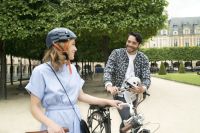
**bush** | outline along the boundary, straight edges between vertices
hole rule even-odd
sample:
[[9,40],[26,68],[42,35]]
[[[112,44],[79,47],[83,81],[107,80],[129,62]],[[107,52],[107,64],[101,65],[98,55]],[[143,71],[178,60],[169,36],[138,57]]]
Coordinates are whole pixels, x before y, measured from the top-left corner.
[[163,62],[161,62],[160,69],[158,73],[160,75],[166,75],[166,69]]
[[185,73],[185,69],[182,61],[179,66],[179,73]]

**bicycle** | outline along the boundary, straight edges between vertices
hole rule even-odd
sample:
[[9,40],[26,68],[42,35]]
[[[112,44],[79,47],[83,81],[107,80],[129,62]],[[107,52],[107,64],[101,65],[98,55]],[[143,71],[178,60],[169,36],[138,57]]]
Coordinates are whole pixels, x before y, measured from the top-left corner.
[[[128,106],[130,110],[130,118],[127,120],[123,121],[125,126],[121,129],[120,130],[125,133],[128,131],[130,131],[130,133],[150,133],[150,130],[142,128],[142,127],[147,124],[143,124],[144,119],[141,114],[138,113],[137,110],[138,105],[142,103],[145,100],[146,96],[151,96],[146,92],[141,95],[138,94],[134,95],[132,94],[134,93],[129,92],[129,88],[132,88],[138,86],[140,83],[140,79],[139,79],[135,77],[133,78],[128,79],[123,83],[125,83],[123,87],[119,88],[119,93],[123,93],[125,96],[126,103],[121,104],[121,106]],[[97,105],[90,105],[89,110],[88,108],[87,122],[91,133],[111,133],[111,126],[110,111],[108,106],[104,107],[101,107]],[[159,127],[159,125],[157,129],[152,132],[155,132]]]
[[87,120],[88,126],[91,133],[111,133],[111,127],[110,110],[110,106],[102,106],[94,105],[90,105],[89,110],[88,108]]
[[139,95],[136,96],[136,100],[133,104],[135,105],[131,105],[128,103],[124,103],[124,106],[128,106],[130,109],[130,118],[126,120],[123,121],[124,125],[124,127],[120,129],[122,131],[120,132],[127,133],[125,132],[130,131],[130,133],[150,133],[150,130],[143,128],[141,127],[145,124],[143,124],[144,119],[142,115],[137,112],[137,108],[139,104],[143,102],[146,96],[146,95],[150,95],[148,93],[144,93],[142,97],[145,97],[143,98],[139,97]]

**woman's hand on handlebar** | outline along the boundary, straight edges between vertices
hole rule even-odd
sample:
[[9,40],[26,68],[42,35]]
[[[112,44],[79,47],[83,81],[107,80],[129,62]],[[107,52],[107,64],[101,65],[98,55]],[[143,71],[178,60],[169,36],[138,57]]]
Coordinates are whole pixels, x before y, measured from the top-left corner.
[[117,107],[116,108],[121,110],[123,107],[120,105],[124,103],[123,102],[118,100],[109,100],[109,103],[108,104],[113,107]]
[[48,128],[48,133],[65,133],[64,129],[55,123],[52,123]]

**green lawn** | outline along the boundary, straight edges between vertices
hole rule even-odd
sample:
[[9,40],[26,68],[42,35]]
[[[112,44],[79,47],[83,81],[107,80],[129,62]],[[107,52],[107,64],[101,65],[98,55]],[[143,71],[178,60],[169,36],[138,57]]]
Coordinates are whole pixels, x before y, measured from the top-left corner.
[[168,73],[165,75],[152,74],[153,77],[156,77],[166,79],[175,81],[184,83],[189,84],[200,86],[200,75],[197,75],[197,73],[182,73],[184,74],[176,73]]

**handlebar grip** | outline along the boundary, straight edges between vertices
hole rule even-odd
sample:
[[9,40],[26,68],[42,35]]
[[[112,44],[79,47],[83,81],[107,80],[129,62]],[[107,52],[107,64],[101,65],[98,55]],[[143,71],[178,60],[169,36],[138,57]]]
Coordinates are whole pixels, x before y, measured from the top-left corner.
[[[25,132],[26,133],[48,133],[48,131],[46,130],[42,130],[44,131],[37,131]],[[69,129],[67,128],[63,128],[66,133],[69,132]]]
[[126,125],[122,128],[119,130],[123,133],[125,133],[132,128],[133,128],[133,125],[130,123]]

